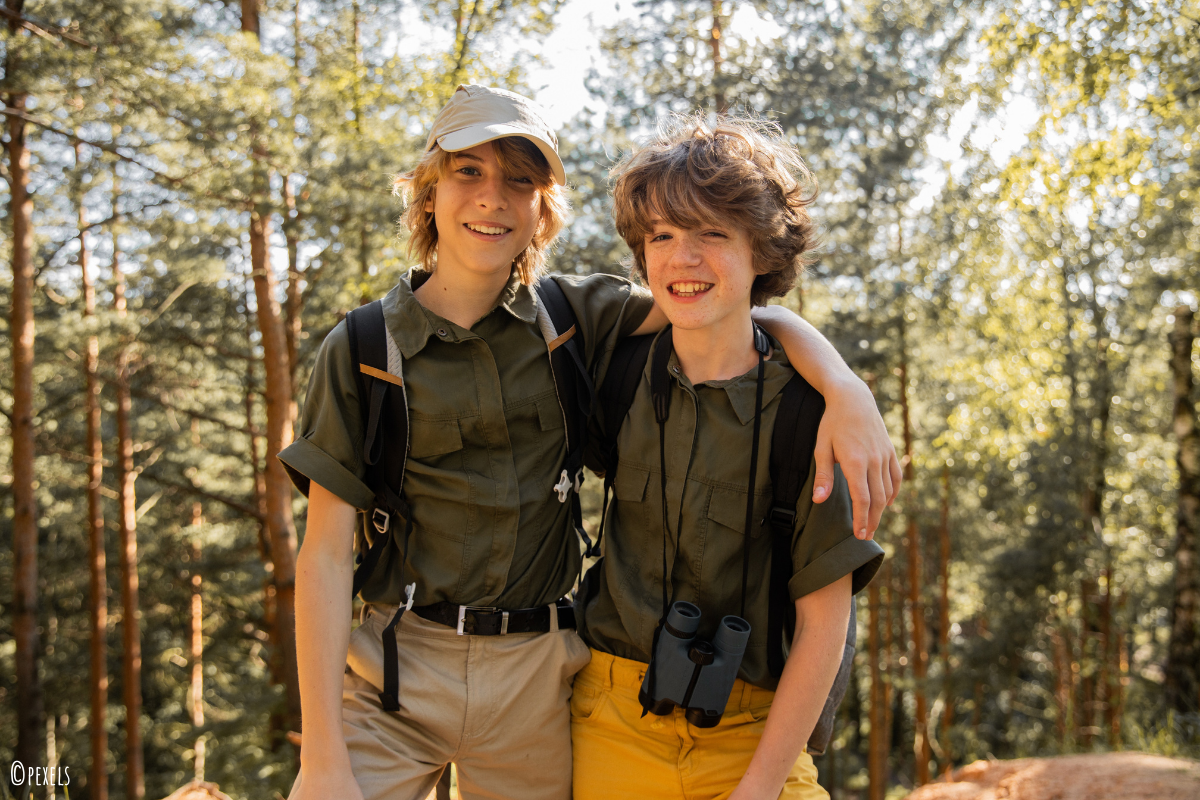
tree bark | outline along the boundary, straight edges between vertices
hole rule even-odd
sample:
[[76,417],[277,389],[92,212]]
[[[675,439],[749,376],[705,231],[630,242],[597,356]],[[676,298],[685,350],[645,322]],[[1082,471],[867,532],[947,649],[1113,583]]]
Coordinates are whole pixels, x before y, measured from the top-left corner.
[[883,670],[880,663],[881,657],[880,581],[872,581],[868,588],[869,629],[868,634],[868,653],[871,677],[869,718],[870,728],[868,743],[868,800],[884,800],[887,783],[887,772],[885,730],[885,694],[883,684]]
[[[928,783],[930,778],[929,764],[932,754],[927,732],[928,716],[924,683],[925,679],[927,654],[924,639],[924,613],[921,595],[922,579],[920,551],[920,537],[914,497],[904,511],[907,518],[908,584],[911,619],[911,664],[914,682],[914,746],[915,765],[914,780],[916,787]],[[913,442],[908,394],[908,366],[902,326],[901,339],[901,360],[899,368],[901,406],[905,455],[903,464],[904,480],[909,487],[914,487]]]
[[[138,560],[136,525],[136,503],[131,424],[131,398],[129,384],[130,345],[124,340],[119,345],[116,363],[116,411],[117,445],[116,470],[119,500],[119,525],[123,643],[123,700],[125,708],[127,798],[141,800],[145,796],[144,773],[144,758],[140,725],[141,705],[141,660]],[[116,316],[124,321],[128,315],[118,229],[114,221],[112,267]],[[116,218],[119,193],[116,173],[114,168],[114,218]]]
[[[103,448],[100,430],[101,421],[99,367],[99,340],[93,330],[89,330],[86,343],[85,368],[85,407],[88,465],[87,499],[88,503],[90,683],[90,765],[88,783],[90,797],[94,800],[108,800],[108,778],[106,760],[108,741],[106,716],[108,699],[109,676],[107,669],[107,586],[105,532],[101,491],[103,474]],[[84,315],[90,327],[95,317],[95,288],[89,265],[90,255],[85,233],[87,226],[81,177],[80,144],[74,146],[75,154],[79,255],[84,303]]]
[[1181,714],[1200,710],[1200,572],[1200,554],[1197,547],[1200,534],[1200,434],[1195,406],[1192,399],[1192,355],[1194,340],[1194,318],[1190,307],[1180,306],[1175,311],[1175,323],[1170,338],[1174,394],[1173,430],[1176,438],[1179,487],[1176,523],[1174,592],[1165,684],[1167,703]]
[[942,670],[943,714],[941,722],[941,744],[944,756],[943,773],[947,775],[953,767],[953,755],[949,741],[949,733],[954,713],[954,695],[951,677],[949,648],[950,634],[950,611],[949,568],[951,549],[949,516],[950,508],[950,481],[949,464],[942,466],[942,497],[939,530],[939,584],[940,588],[938,649]]
[[[9,215],[12,226],[12,302],[9,333],[12,338],[13,386],[12,423],[14,600],[13,615],[13,634],[16,647],[17,741],[14,758],[27,766],[40,764],[44,741],[42,689],[36,664],[40,646],[37,624],[38,543],[37,518],[34,478],[33,377],[35,329],[33,309],[32,220],[33,203],[29,191],[30,152],[27,147],[25,121],[6,114],[9,140],[6,144],[10,198]],[[5,96],[6,107],[24,115],[28,95],[15,91]],[[20,68],[10,44],[5,61],[6,83],[14,84]],[[24,5],[23,0],[7,0],[5,7],[19,17]],[[9,28],[14,40],[19,36],[19,24],[10,17]]]
[[[264,391],[267,421],[266,483],[267,527],[271,545],[275,612],[272,633],[274,678],[285,690],[286,724],[289,730],[300,730],[300,699],[296,667],[294,609],[295,561],[297,543],[291,508],[291,484],[277,454],[290,442],[292,398],[290,368],[287,359],[286,341],[269,254],[271,226],[267,197],[269,189],[265,173],[256,165],[255,188],[249,230],[252,273],[264,359],[265,377]],[[259,0],[241,0],[243,32],[259,35]],[[252,160],[258,162],[265,153],[256,131],[252,131]]]

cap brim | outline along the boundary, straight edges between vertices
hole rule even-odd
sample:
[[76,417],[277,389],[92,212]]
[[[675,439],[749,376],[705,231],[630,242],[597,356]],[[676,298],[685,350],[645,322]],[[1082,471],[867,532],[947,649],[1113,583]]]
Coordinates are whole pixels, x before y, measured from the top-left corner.
[[565,186],[565,172],[561,159],[552,144],[542,139],[523,128],[507,124],[473,125],[438,137],[436,142],[444,151],[456,152],[504,137],[518,136],[532,142],[542,152],[549,164],[556,183]]

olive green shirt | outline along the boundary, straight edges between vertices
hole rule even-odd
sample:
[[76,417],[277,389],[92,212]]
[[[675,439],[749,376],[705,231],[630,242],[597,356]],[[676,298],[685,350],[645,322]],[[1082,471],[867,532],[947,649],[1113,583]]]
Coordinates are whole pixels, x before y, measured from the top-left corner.
[[[702,609],[700,636],[710,638],[722,616],[740,613],[743,546],[758,366],[738,378],[691,385],[673,352],[669,362],[671,393],[665,440],[667,520],[668,595],[671,601],[687,600]],[[662,518],[659,435],[650,389],[650,358],[630,410],[618,434],[619,462],[604,537],[604,557],[585,579],[580,632],[590,646],[613,655],[649,663],[654,630],[662,613]],[[851,503],[847,483],[838,469],[831,497],[819,505],[811,502],[815,468],[797,501],[789,595],[794,601],[853,572],[853,592],[858,592],[871,580],[885,556],[878,544],[853,537]],[[774,690],[778,683],[767,667],[767,617],[772,535],[769,526],[760,525],[771,505],[772,489],[769,466],[772,433],[783,389],[794,373],[777,343],[766,365],[750,551],[745,619],[751,624],[751,635],[738,676],[754,685]],[[590,444],[599,444],[603,407],[593,421]],[[588,466],[596,466],[595,449],[590,448]]]
[[[410,421],[410,443],[402,490],[413,511],[408,560],[401,576],[400,555],[404,524],[392,524],[393,538],[361,594],[365,602],[401,603],[404,584],[416,581],[415,605],[444,602],[518,609],[551,603],[572,589],[580,568],[580,545],[571,520],[570,502],[560,502],[554,490],[566,457],[564,417],[557,398],[547,347],[536,321],[537,297],[532,288],[511,277],[493,310],[467,330],[425,309],[412,293],[429,274],[415,269],[382,300],[385,323],[403,358],[403,376]],[[310,479],[357,508],[366,509],[375,497],[365,483],[361,449],[365,430],[345,322],[331,331],[319,350],[294,442],[279,454],[298,488],[306,494]],[[648,292],[617,276],[599,275],[584,277],[555,276],[575,314],[587,362],[598,380],[618,339],[638,328],[653,304]]]

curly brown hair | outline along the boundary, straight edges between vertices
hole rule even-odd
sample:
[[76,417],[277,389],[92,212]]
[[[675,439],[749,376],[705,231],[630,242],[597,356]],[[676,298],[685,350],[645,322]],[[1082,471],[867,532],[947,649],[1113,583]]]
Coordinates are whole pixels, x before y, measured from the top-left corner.
[[794,147],[785,142],[778,124],[747,116],[721,116],[711,126],[701,114],[688,116],[673,116],[660,126],[654,138],[627,155],[610,173],[617,231],[633,251],[631,273],[641,281],[646,282],[645,239],[652,230],[651,219],[656,216],[677,227],[691,229],[706,225],[735,223],[748,233],[752,247],[755,278],[750,295],[753,306],[764,305],[770,298],[783,296],[793,287],[801,270],[814,261],[818,244],[816,230],[806,208],[817,196],[817,182]]
[[[521,137],[510,136],[491,141],[497,161],[504,174],[510,177],[527,177],[532,181],[540,196],[540,219],[531,242],[512,263],[523,283],[530,286],[544,270],[547,253],[565,224],[569,206],[564,187],[556,184],[548,161],[533,143]],[[434,145],[411,171],[395,177],[394,193],[404,198],[406,209],[400,220],[410,232],[408,255],[417,257],[425,270],[432,272],[436,267],[438,235],[433,213],[425,210],[427,201],[434,197],[438,181],[450,172],[453,154]]]

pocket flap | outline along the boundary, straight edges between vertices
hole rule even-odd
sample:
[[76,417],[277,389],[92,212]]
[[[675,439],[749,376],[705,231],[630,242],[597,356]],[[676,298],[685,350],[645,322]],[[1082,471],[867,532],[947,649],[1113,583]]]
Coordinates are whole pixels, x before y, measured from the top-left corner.
[[[746,505],[747,497],[746,492],[720,488],[714,488],[710,494],[707,517],[725,527],[729,528],[738,533],[742,533],[745,526]],[[756,507],[752,522],[752,535],[757,536],[761,534],[760,516]]]
[[627,502],[643,502],[649,475],[649,468],[620,464],[614,484],[614,491],[617,499]]
[[449,453],[462,449],[462,442],[458,420],[427,420],[413,419],[410,431],[410,456],[417,458],[426,458]]

